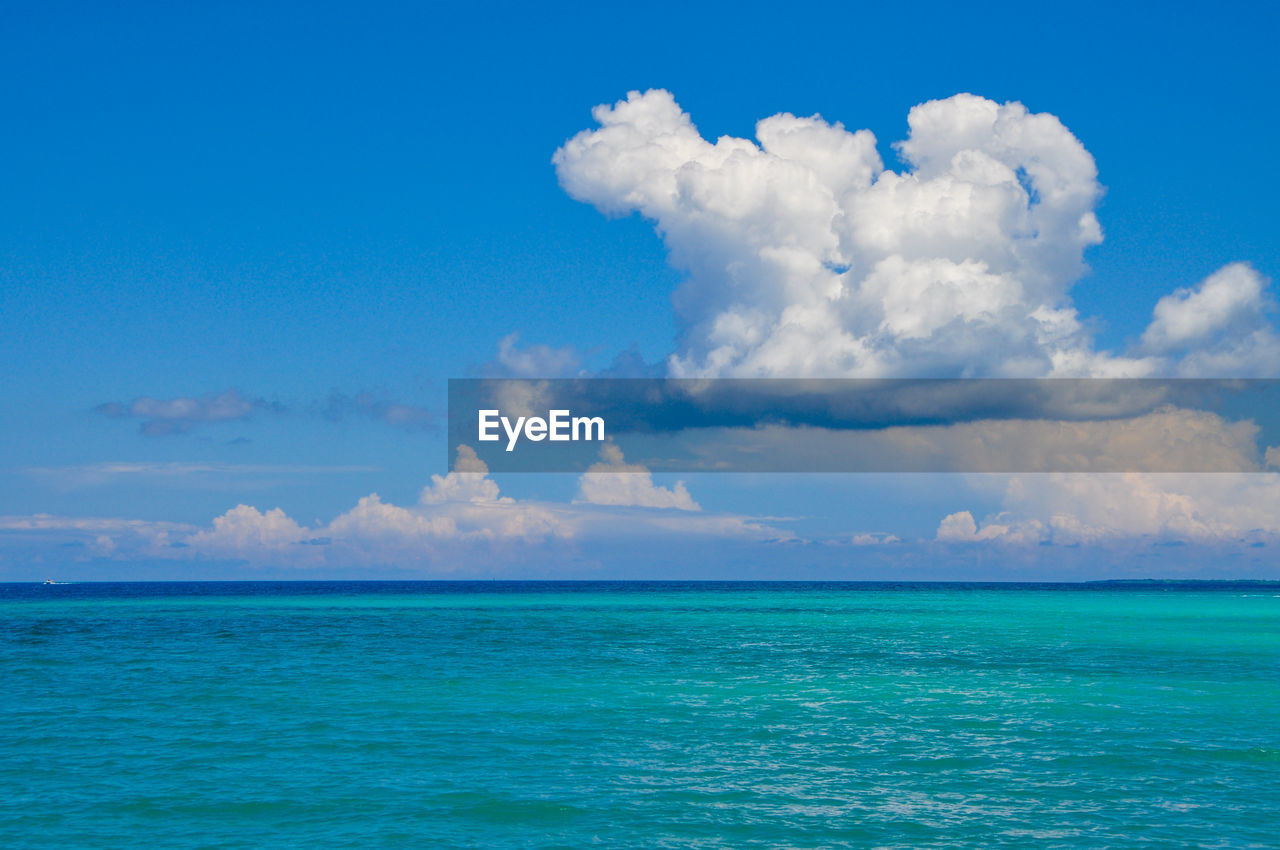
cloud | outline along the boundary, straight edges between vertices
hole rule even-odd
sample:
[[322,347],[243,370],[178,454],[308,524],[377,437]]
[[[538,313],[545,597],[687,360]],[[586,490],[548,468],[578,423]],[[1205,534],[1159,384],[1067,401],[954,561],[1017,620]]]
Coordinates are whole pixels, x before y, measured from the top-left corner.
[[968,510],[947,515],[938,526],[937,538],[943,542],[993,540],[1012,543],[1102,544],[1136,540],[1217,544],[1273,540],[1280,535],[1280,473],[1229,474],[1142,473],[1077,475],[1057,473],[1045,475],[1010,476],[1005,481],[1002,510],[979,524]]
[[1221,269],[1194,287],[1180,290],[1161,299],[1154,308],[1154,318],[1142,337],[1142,345],[1148,351],[1158,355],[1182,354],[1176,371],[1186,375],[1219,374],[1235,375],[1272,373],[1280,362],[1280,341],[1265,315],[1276,307],[1266,289],[1266,282],[1259,273],[1244,263],[1233,263]]
[[[598,126],[574,136],[553,156],[558,177],[566,192],[612,216],[638,213],[652,221],[685,280],[673,297],[679,340],[665,363],[667,375],[756,377],[1270,375],[1280,369],[1280,343],[1266,313],[1273,307],[1267,281],[1249,265],[1233,264],[1160,300],[1140,341],[1127,352],[1100,351],[1069,295],[1086,270],[1085,252],[1104,238],[1095,212],[1103,192],[1092,155],[1056,117],[966,94],[918,105],[908,114],[909,136],[896,146],[902,170],[885,169],[871,132],[785,112],[758,122],[754,140],[726,137],[708,142],[668,92],[655,90],[592,111]],[[640,539],[790,541],[797,538],[752,518],[701,511],[683,484],[659,488],[645,468],[611,452],[579,482],[577,503],[550,503],[505,497],[482,463],[463,446],[455,472],[434,476],[413,505],[394,505],[371,493],[328,523],[300,524],[281,509],[238,505],[200,529],[100,524],[92,520],[9,518],[11,534],[78,534],[113,558],[127,557],[131,545],[169,557],[219,557],[298,566],[373,563],[424,564],[436,571],[500,560],[513,552],[565,555],[585,541]],[[1277,475],[1142,475],[1019,475],[1002,477],[1001,510],[978,520],[971,509],[951,512],[938,524],[938,540],[1066,543],[1128,539],[1216,541],[1262,539],[1280,533]],[[1257,468],[1256,432],[1187,411],[1158,409],[1122,423],[1070,423],[1065,433],[1080,456],[1123,459],[1208,438],[1215,464],[1234,469]],[[145,434],[184,433],[204,423],[241,420],[271,405],[229,392],[216,396],[102,405],[100,414],[138,419]],[[899,443],[869,450],[966,452],[996,460],[1037,451],[1041,437],[977,421],[942,430],[941,446],[921,446],[918,433],[892,434]],[[492,369],[497,375],[551,377],[578,373],[581,359],[571,347],[521,346],[514,334],[501,340]],[[359,414],[402,425],[415,420],[386,398],[343,397],[337,415]],[[890,536],[858,534],[846,538],[859,545],[886,542]],[[1063,430],[1065,423],[1048,421],[1033,426]],[[629,363],[628,372],[645,373],[644,363]]]
[[1258,444],[1259,427],[1250,420],[1229,421],[1211,412],[1163,407],[1150,413],[1125,418],[1077,421],[1039,419],[979,420],[932,426],[899,426],[871,429],[851,429],[765,425],[757,427],[706,428],[663,441],[632,441],[631,445],[648,445],[674,468],[770,472],[1124,472],[1250,472],[1260,470],[1267,461]]
[[63,552],[69,549],[79,553],[76,557],[159,557],[164,558],[181,557],[187,546],[183,540],[198,530],[193,526],[182,523],[106,517],[70,517],[42,513],[25,516],[0,516],[0,543],[7,547],[27,545],[38,557],[40,552],[52,546]]
[[[1280,373],[1280,339],[1268,315],[1275,307],[1267,279],[1246,263],[1234,263],[1157,301],[1141,339],[1126,352],[1099,351],[1089,327],[1071,303],[1071,289],[1086,271],[1085,252],[1104,238],[1095,212],[1103,192],[1093,157],[1057,117],[965,94],[917,105],[908,114],[909,137],[895,146],[903,170],[885,169],[872,134],[813,117],[779,114],[758,122],[754,139],[705,139],[669,92],[654,89],[592,110],[597,126],[571,137],[552,157],[564,191],[612,216],[637,213],[655,223],[673,265],[687,276],[674,298],[679,342],[666,362],[673,377],[1007,377],[1274,376]],[[978,522],[969,510],[952,513],[938,527],[939,540],[1067,541],[1137,539],[1216,541],[1280,532],[1274,475],[1144,475],[1013,476],[1002,512]],[[1229,423],[1209,412],[1152,408],[1113,422],[960,423],[941,429],[903,429],[872,435],[806,429],[813,455],[862,450],[872,456],[949,454],[982,469],[982,460],[1044,469],[1045,428],[1054,433],[1062,451],[1048,469],[1096,468],[1097,464],[1148,466],[1168,453],[1212,462],[1205,469],[1257,470],[1260,460],[1253,423]],[[795,452],[806,451],[793,429],[768,427],[733,435],[747,452],[773,443]]]
[[697,511],[701,509],[688,492],[683,481],[678,481],[671,489],[653,484],[651,473],[643,466],[625,463],[622,451],[614,444],[606,444],[601,451],[603,462],[592,465],[580,478],[579,499],[588,504],[630,506]]
[[1104,238],[1095,213],[1102,191],[1093,157],[1059,119],[1013,102],[1001,104],[965,93],[910,109],[908,138],[895,146],[906,170],[885,170],[870,132],[784,112],[758,122],[755,141],[728,136],[706,141],[669,92],[653,90],[592,110],[599,127],[574,135],[552,157],[561,185],[570,195],[614,216],[636,212],[656,223],[674,265],[688,274],[674,298],[681,341],[666,363],[672,377],[1138,376],[1160,374],[1271,374],[1280,368],[1280,343],[1262,314],[1266,304],[1261,276],[1243,264],[1228,266],[1198,286],[1161,301],[1142,344],[1125,355],[1096,350],[1091,333],[1070,302],[1070,289],[1086,270],[1084,252]]
[[379,467],[358,465],[243,464],[216,462],[146,462],[117,461],[75,465],[44,467],[28,467],[21,470],[25,474],[58,487],[100,486],[127,480],[136,481],[179,483],[185,486],[196,480],[221,482],[229,486],[251,486],[253,482],[271,478],[370,472],[379,472]]
[[863,532],[852,535],[849,542],[855,546],[871,546],[886,545],[896,543],[900,543],[901,539],[895,535],[881,532]]
[[396,401],[379,392],[363,391],[350,395],[334,390],[319,411],[322,417],[332,422],[338,422],[353,416],[358,416],[408,430],[430,430],[436,426],[436,415],[429,409]]
[[573,377],[581,372],[581,357],[573,346],[555,347],[540,344],[524,346],[519,345],[519,333],[511,333],[499,340],[495,360],[484,366],[479,370],[483,377],[535,378]]
[[[383,566],[424,570],[434,574],[489,572],[531,559],[552,564],[580,558],[577,546],[606,546],[626,540],[730,541],[751,544],[794,539],[794,535],[744,516],[702,513],[682,484],[670,489],[655,486],[646,472],[630,472],[620,456],[607,455],[606,472],[584,476],[584,492],[606,499],[606,503],[560,503],[519,500],[504,496],[474,451],[462,445],[453,472],[433,476],[414,505],[394,505],[372,492],[329,522],[310,526],[298,522],[279,507],[264,509],[248,504],[235,505],[203,528],[182,524],[52,516],[0,517],[0,534],[42,535],[48,540],[70,540],[97,557],[124,560],[137,558],[233,560],[253,565],[301,568]],[[646,486],[624,491],[610,489],[610,476],[629,478]]]
[[[165,400],[142,396],[129,403],[108,402],[93,409],[105,417],[141,419],[140,430],[146,436],[163,436],[188,433],[205,424],[249,420],[258,412],[284,413],[287,409],[282,404],[260,398],[249,399],[233,389],[221,393],[198,397],[181,397]],[[350,395],[334,389],[326,400],[309,403],[304,409],[331,422],[338,422],[353,417],[361,417],[408,430],[431,430],[436,425],[436,415],[427,408],[404,403],[391,398],[385,392],[365,390]],[[242,437],[226,443],[230,445],[249,441]]]
[[981,539],[989,539],[997,535],[1006,528],[1002,526],[995,526],[985,529],[981,537],[975,520],[970,511],[960,511],[946,516],[940,523],[936,533],[936,538],[941,541],[956,542],[971,542]]
[[280,411],[279,405],[260,399],[248,399],[231,389],[219,394],[200,397],[181,397],[165,400],[142,396],[127,404],[112,402],[101,404],[94,411],[110,418],[124,418],[141,419],[140,430],[146,436],[162,436],[187,433],[202,424],[244,420],[261,410]]
[[270,509],[264,512],[250,506],[241,504],[214,519],[212,530],[201,531],[191,536],[188,542],[200,550],[216,555],[232,555],[245,551],[280,551],[293,546],[309,536],[306,530],[279,508]]
[[[214,520],[212,528],[194,535],[188,541],[197,553],[218,557],[233,557],[306,566],[342,557],[354,563],[386,563],[399,558],[429,559],[459,543],[534,542],[550,538],[565,538],[573,535],[573,528],[546,507],[500,496],[497,485],[469,447],[459,446],[458,471],[435,476],[421,494],[417,505],[404,507],[384,502],[376,492],[358,500],[356,505],[327,524],[312,528],[300,525],[278,508],[265,511],[241,504]],[[333,550],[332,555],[317,547]]]
[[[497,408],[512,416],[546,415],[546,410],[588,411],[606,422],[611,442],[650,471],[1036,471],[1243,471],[1259,466],[1259,436],[1274,442],[1269,412],[1277,402],[1276,382],[1264,380],[1106,379],[673,379],[471,380],[450,383],[450,406],[457,414],[449,426],[459,442],[474,434],[476,409]],[[596,460],[597,445],[542,458],[505,451],[505,442],[477,443],[480,455],[496,471],[583,471]]]
[[21,531],[42,532],[76,531],[93,533],[131,531],[144,532],[171,531],[190,531],[193,527],[187,524],[166,522],[156,522],[133,519],[90,517],[66,517],[43,513],[19,516],[11,515],[0,515],[0,531],[15,532]]

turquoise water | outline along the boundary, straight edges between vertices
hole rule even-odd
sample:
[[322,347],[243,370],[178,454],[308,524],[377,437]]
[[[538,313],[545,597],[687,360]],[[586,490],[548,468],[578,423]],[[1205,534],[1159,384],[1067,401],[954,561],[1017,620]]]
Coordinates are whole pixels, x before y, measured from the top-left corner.
[[512,847],[579,846],[691,847],[1280,845],[1280,584],[1218,588],[920,585],[369,583],[0,585],[0,847]]

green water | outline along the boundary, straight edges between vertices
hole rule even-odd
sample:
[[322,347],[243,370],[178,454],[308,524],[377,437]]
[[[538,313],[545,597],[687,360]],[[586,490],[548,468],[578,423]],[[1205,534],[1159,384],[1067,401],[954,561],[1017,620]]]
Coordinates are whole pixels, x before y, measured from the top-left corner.
[[0,847],[449,847],[1280,846],[1280,584],[1217,589],[843,585],[262,583],[258,584],[2,586],[0,605]]

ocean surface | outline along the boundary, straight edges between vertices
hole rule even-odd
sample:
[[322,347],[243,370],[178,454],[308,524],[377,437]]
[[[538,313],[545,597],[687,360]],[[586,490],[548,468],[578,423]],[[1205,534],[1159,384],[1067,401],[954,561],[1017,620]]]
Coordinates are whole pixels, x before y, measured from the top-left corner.
[[1280,846],[1280,585],[1098,585],[263,582],[0,586],[0,848],[843,847]]

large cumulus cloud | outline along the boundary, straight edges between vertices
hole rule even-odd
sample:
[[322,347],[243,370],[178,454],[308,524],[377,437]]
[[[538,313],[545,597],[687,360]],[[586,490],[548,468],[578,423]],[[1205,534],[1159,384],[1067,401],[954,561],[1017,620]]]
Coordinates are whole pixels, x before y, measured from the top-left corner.
[[574,135],[553,157],[564,190],[610,214],[638,213],[655,222],[674,264],[688,274],[674,300],[682,335],[666,366],[672,376],[1133,376],[1163,374],[1271,374],[1280,366],[1280,344],[1266,319],[1265,281],[1251,268],[1240,263],[1161,302],[1141,344],[1128,353],[1099,352],[1070,299],[1070,289],[1086,270],[1084,251],[1104,238],[1094,210],[1102,194],[1093,157],[1057,117],[965,94],[917,105],[908,114],[909,136],[895,147],[906,170],[886,170],[869,130],[851,131],[815,116],[774,115],[757,123],[756,140],[727,137],[707,141],[668,91],[651,90],[593,110],[598,127]]
[[[1127,352],[1100,351],[1071,301],[1071,288],[1087,269],[1084,252],[1104,239],[1095,211],[1103,192],[1093,157],[1057,117],[965,94],[917,105],[908,114],[909,137],[895,146],[904,170],[885,169],[871,132],[785,112],[759,121],[755,139],[705,139],[669,92],[653,89],[592,111],[598,126],[575,135],[553,157],[561,184],[569,194],[610,214],[638,213],[654,222],[674,264],[688,275],[674,299],[681,336],[665,367],[674,377],[1149,376],[1273,377],[1280,373],[1280,339],[1269,316],[1276,306],[1266,279],[1246,263],[1234,263],[1157,301],[1148,328]],[[1242,540],[1280,533],[1277,475],[1059,475],[986,479],[1005,488],[1003,511],[978,522],[969,511],[957,511],[940,522],[938,539],[1079,542],[1129,537],[1200,541]],[[1210,418],[1207,424],[1243,462],[1218,468],[1258,468],[1249,453],[1248,427]],[[984,430],[978,440],[1003,453],[1012,441]],[[1163,412],[1172,421],[1206,420],[1191,411]],[[1095,448],[1087,427],[1083,449]]]

